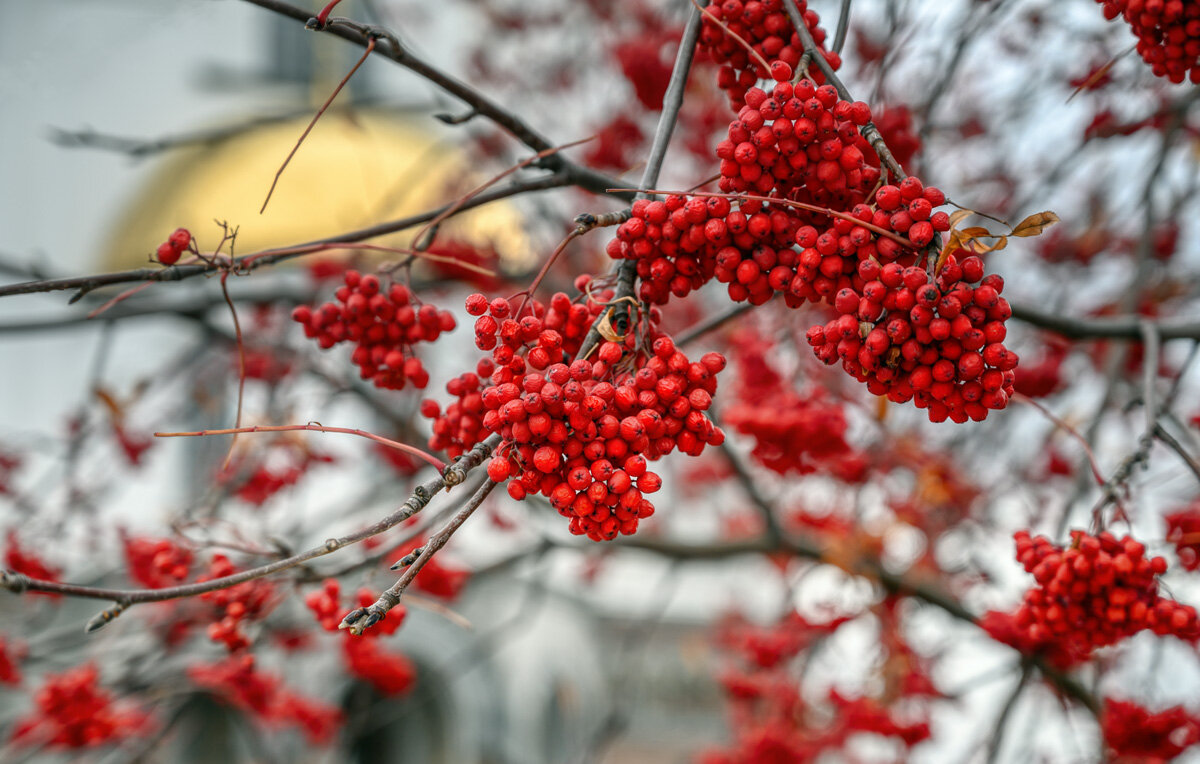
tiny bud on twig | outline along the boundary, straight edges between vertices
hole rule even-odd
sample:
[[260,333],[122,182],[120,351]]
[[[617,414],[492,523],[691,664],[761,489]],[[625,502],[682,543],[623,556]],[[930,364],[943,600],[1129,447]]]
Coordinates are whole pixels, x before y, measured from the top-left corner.
[[398,570],[412,565],[424,550],[424,547],[418,547],[407,555],[402,558],[391,566],[390,570]]

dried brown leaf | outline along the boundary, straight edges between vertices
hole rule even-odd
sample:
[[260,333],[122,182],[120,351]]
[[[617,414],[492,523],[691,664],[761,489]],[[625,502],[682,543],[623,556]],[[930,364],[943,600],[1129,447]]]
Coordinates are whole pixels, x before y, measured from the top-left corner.
[[1040,235],[1047,228],[1061,220],[1053,211],[1044,211],[1029,216],[1017,224],[1010,235],[1021,237],[1031,237]]
[[975,214],[973,210],[965,209],[966,208],[957,210],[949,215],[950,227],[952,229],[956,228],[958,224],[971,215]]
[[613,326],[611,320],[614,310],[610,308],[604,315],[597,327],[597,330],[605,340],[613,342],[622,342],[625,336],[618,334]]

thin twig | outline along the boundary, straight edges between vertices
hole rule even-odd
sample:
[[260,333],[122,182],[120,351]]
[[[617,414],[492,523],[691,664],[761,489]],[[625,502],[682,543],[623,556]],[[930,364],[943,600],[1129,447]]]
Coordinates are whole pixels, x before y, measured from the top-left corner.
[[1030,665],[1026,663],[1022,667],[1021,673],[1018,682],[1004,704],[996,721],[988,746],[986,760],[987,764],[991,764],[996,761],[1003,741],[1003,734],[1011,713],[1024,690],[1031,673]]
[[1183,446],[1180,442],[1159,424],[1157,424],[1154,432],[1155,437],[1174,451],[1198,479],[1200,479],[1200,464]]
[[674,338],[675,343],[680,346],[689,344],[704,335],[722,326],[728,322],[752,310],[755,306],[748,303],[737,303],[724,311],[705,319],[681,332]]
[[1073,427],[1035,400],[1019,392],[1015,392],[1012,399],[1032,406],[1038,410],[1059,428],[1063,430],[1080,442],[1087,457],[1094,478],[1099,485],[1103,486],[1105,482],[1092,449],[1086,438]]
[[364,630],[383,619],[390,610],[399,604],[401,596],[415,577],[436,552],[444,546],[450,538],[475,511],[498,484],[488,478],[475,492],[460,511],[440,530],[428,539],[421,554],[407,567],[396,583],[383,592],[375,603],[367,607],[354,610],[347,614],[339,626],[357,636],[362,634]]
[[[351,69],[336,86],[328,98],[315,114],[304,130],[276,173],[260,210],[260,215],[264,213],[276,187],[280,177],[296,153],[319,119],[326,111],[336,97],[374,50],[376,42],[374,37],[369,37],[366,50]],[[322,12],[325,13],[336,3],[332,3]]]
[[[378,47],[375,52],[376,57],[383,57],[406,68],[462,101],[478,115],[488,119],[533,150],[540,151],[552,148],[555,143],[542,135],[517,115],[464,82],[442,71],[401,45],[397,37],[386,30],[339,17],[330,19],[320,31],[364,47],[375,37],[387,43]],[[566,176],[570,185],[575,185],[596,193],[604,193],[603,189],[614,184],[607,175],[577,164],[558,154],[544,158],[540,164],[543,168]],[[251,3],[306,25],[312,16],[310,11],[279,0],[246,0]]]
[[[235,332],[235,339],[239,362],[239,381],[236,413],[234,428],[241,428],[246,375],[245,356],[245,348],[239,319],[236,309],[228,291],[227,281],[229,273],[225,271],[220,278],[222,294],[231,314]],[[236,433],[231,440],[225,459],[222,465],[222,472],[227,468],[233,456],[237,437]]]
[[[418,214],[329,237],[287,247],[269,249],[235,258],[230,262],[208,262],[202,264],[144,268],[96,275],[38,280],[0,286],[0,297],[65,290],[80,290],[84,293],[106,286],[124,283],[178,281],[227,269],[242,273],[317,252],[337,249],[344,245],[382,236],[424,223],[451,206],[445,205]],[[572,185],[570,178],[564,174],[553,174],[526,181],[516,182],[507,187],[482,194],[459,207],[460,212],[495,201],[530,192],[546,190]]]
[[118,589],[84,586],[36,579],[11,571],[0,572],[0,587],[13,592],[39,591],[91,599],[110,600],[119,604],[129,605],[190,597],[227,588],[289,569],[385,532],[420,512],[429,504],[433,497],[447,485],[446,475],[457,469],[465,472],[475,468],[490,455],[496,441],[488,440],[478,444],[461,456],[445,472],[416,487],[410,496],[399,509],[365,529],[339,538],[332,538],[317,546],[287,558],[209,581],[157,589]]
[[[794,0],[784,0],[784,6],[803,44],[806,53],[810,53],[813,59],[828,83],[834,86],[842,100],[852,102],[853,98],[815,42]],[[882,164],[900,180],[906,177],[904,170],[895,159],[875,124],[869,122],[859,128],[859,132],[875,151]]]
[[183,432],[156,432],[154,437],[202,437],[227,434],[236,435],[242,433],[260,433],[302,431],[348,434],[364,437],[387,447],[398,450],[421,459],[439,470],[446,470],[446,464],[424,450],[359,429],[323,426],[316,422],[300,425],[255,426]]
[[842,0],[838,21],[832,46],[832,50],[840,55],[843,49],[848,29],[851,4],[851,0]]
[[514,165],[497,174],[450,204],[447,208],[434,217],[413,236],[414,249],[423,250],[431,246],[433,234],[441,223],[460,209],[464,204],[504,178],[569,148],[594,140],[594,138],[586,138],[539,151],[533,156]]

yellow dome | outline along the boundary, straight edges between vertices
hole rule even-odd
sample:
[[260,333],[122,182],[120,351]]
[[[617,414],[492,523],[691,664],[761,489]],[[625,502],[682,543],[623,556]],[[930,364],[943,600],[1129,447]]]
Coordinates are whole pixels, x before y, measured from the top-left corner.
[[[235,255],[304,242],[419,213],[454,200],[487,179],[469,171],[466,159],[459,147],[393,114],[358,111],[328,112],[323,115],[282,174],[265,213],[258,213],[276,172],[311,117],[305,117],[251,129],[221,142],[174,152],[139,193],[118,222],[105,254],[105,264],[113,269],[142,267],[156,248],[177,227],[189,228],[203,251],[211,251],[220,242],[221,230],[214,219],[238,228]],[[453,238],[479,246],[493,246],[504,258],[524,259],[529,248],[519,211],[512,203],[498,201],[456,216],[441,227],[438,240]],[[407,246],[419,227],[372,241],[390,246]]]

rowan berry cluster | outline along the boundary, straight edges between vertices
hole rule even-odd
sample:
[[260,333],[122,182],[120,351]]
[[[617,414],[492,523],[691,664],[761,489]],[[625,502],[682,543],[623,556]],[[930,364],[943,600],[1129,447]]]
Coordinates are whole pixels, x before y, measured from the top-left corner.
[[1193,83],[1200,84],[1200,4],[1190,0],[1095,0],[1102,4],[1105,17],[1110,20],[1122,15],[1138,39],[1136,47],[1139,54],[1157,76],[1166,78],[1173,83],[1181,83],[1188,79]]
[[[8,569],[34,579],[50,581],[59,581],[61,574],[60,570],[48,564],[36,554],[20,544],[15,529],[9,529],[5,537],[6,547],[4,557],[4,566]],[[61,597],[61,595],[46,592],[44,596],[55,598]]]
[[[208,636],[212,641],[223,643],[232,652],[248,647],[251,642],[242,628],[243,623],[264,614],[270,605],[275,591],[273,585],[265,579],[260,578],[247,581],[228,588],[211,591],[200,595],[201,599],[215,606],[218,618],[208,626]],[[239,571],[225,555],[216,554],[212,560],[209,574],[198,579],[197,583],[233,575]]]
[[[463,452],[487,433],[498,433],[505,439],[486,469],[492,481],[508,481],[508,494],[519,501],[531,493],[543,494],[559,512],[570,519],[571,532],[598,540],[634,533],[640,520],[655,511],[645,496],[661,488],[661,480],[646,464],[675,449],[696,456],[708,445],[722,443],[724,435],[705,415],[716,387],[715,375],[724,367],[724,357],[712,352],[694,364],[654,327],[658,317],[655,309],[629,327],[630,314],[624,304],[607,305],[615,297],[610,289],[592,290],[591,280],[582,276],[576,286],[586,295],[575,303],[563,293],[554,294],[548,308],[532,298],[516,307],[502,297],[490,301],[479,293],[466,298],[467,312],[476,317],[476,345],[493,356],[477,368],[478,373],[453,379],[447,389],[459,398],[443,416],[436,404],[426,403],[423,414],[436,417],[432,447],[444,447],[451,454]],[[622,339],[600,343],[595,360],[574,359],[590,329],[604,313],[610,335]]]
[[[705,10],[704,23],[698,47],[720,66],[717,82],[720,88],[727,91],[733,108],[740,108],[746,93],[759,79],[770,78],[783,81],[791,79],[792,73],[799,65],[804,49],[803,43],[784,8],[783,0],[713,0]],[[841,61],[839,54],[823,49],[826,33],[819,25],[819,15],[807,7],[805,0],[800,0],[797,4],[809,31],[825,59],[836,69],[840,67]],[[730,32],[744,40],[771,67],[764,70]]]
[[662,201],[638,200],[606,251],[613,258],[635,260],[642,299],[659,304],[686,295],[714,277],[727,285],[731,300],[761,304],[780,291],[789,306],[822,301],[841,314],[830,322],[810,328],[807,336],[818,358],[828,364],[837,363],[876,394],[927,409],[931,421],[983,420],[989,411],[1006,407],[1018,358],[1003,345],[1010,308],[1000,295],[1004,282],[997,276],[984,276],[982,261],[959,250],[946,254],[940,272],[929,262],[936,237],[950,229],[949,215],[934,209],[945,203],[945,194],[913,177],[879,187],[879,160],[858,131],[872,119],[866,103],[841,101],[835,88],[803,80],[778,83],[770,93],[752,86],[744,92],[745,103],[716,152],[721,162],[721,189],[728,193],[750,192],[780,201],[672,196]]
[[123,540],[124,552],[130,577],[146,588],[156,589],[175,585],[186,580],[193,557],[191,550],[180,546],[168,539],[158,539],[126,536]]
[[1200,717],[1177,705],[1155,713],[1133,702],[1107,698],[1100,718],[1101,730],[1108,755],[1106,760],[1119,764],[1135,764],[1151,762],[1167,762],[1178,756],[1186,749],[1200,742]]
[[256,668],[253,654],[245,654],[238,656],[230,656],[223,661],[211,664],[196,664],[187,669],[188,677],[198,686],[209,690],[223,700],[255,717],[259,722],[269,727],[298,726],[311,743],[319,745],[327,743],[336,735],[342,724],[342,714],[337,708],[306,697],[287,689],[279,676],[260,671]]
[[24,645],[14,641],[4,634],[0,634],[0,685],[19,685],[22,681],[22,676],[20,668],[20,663],[27,653]]
[[487,432],[483,425],[484,408],[481,393],[495,369],[495,364],[488,358],[478,361],[475,373],[467,372],[449,381],[445,390],[456,399],[447,405],[445,412],[435,400],[427,399],[422,402],[420,412],[423,417],[433,420],[429,448],[434,451],[444,451],[451,458],[457,458],[486,437]]
[[156,251],[156,256],[159,262],[166,266],[174,265],[180,258],[183,252],[189,248],[193,237],[186,228],[178,228],[170,235],[166,241],[159,245]]
[[1167,527],[1166,540],[1174,545],[1181,565],[1185,570],[1194,571],[1200,569],[1200,499],[1185,507],[1164,517]]
[[1064,549],[1043,536],[1031,537],[1028,531],[1018,531],[1015,536],[1018,559],[1038,583],[1026,593],[1023,603],[1009,622],[997,617],[985,618],[983,624],[992,636],[1028,653],[1040,652],[1062,668],[1088,660],[1094,650],[1114,644],[1147,628],[1160,635],[1173,635],[1193,642],[1200,638],[1196,609],[1159,596],[1157,577],[1168,569],[1165,558],[1146,556],[1144,545],[1128,536],[1120,539],[1105,531],[1095,536],[1073,530],[1071,546]]
[[1004,282],[998,275],[983,276],[983,263],[973,255],[960,261],[952,254],[932,283],[923,268],[893,262],[881,267],[869,260],[860,270],[860,276],[871,276],[860,293],[849,287],[839,290],[834,303],[840,317],[808,329],[807,338],[818,358],[829,365],[841,361],[844,370],[867,385],[868,391],[896,402],[911,401],[927,411],[931,421],[981,421],[989,410],[1004,409],[1012,393],[1018,356],[1003,345],[1011,309],[1000,295]]
[[35,709],[31,714],[16,721],[12,734],[13,743],[24,746],[44,746],[54,749],[80,749],[100,746],[143,734],[152,726],[152,719],[148,714],[132,708],[124,708],[115,703],[110,694],[99,686],[99,671],[92,663],[55,675],[48,675],[34,697]]
[[755,439],[752,453],[758,463],[778,473],[810,474],[820,468],[835,469],[831,466],[844,461],[854,453],[846,440],[848,423],[841,405],[830,399],[819,387],[797,392],[771,365],[768,355],[775,350],[770,343],[746,332],[738,335],[732,344],[736,349],[735,359],[739,370],[733,401],[723,411],[724,420],[730,427]]
[[481,394],[497,372],[510,381],[524,374],[529,368],[544,369],[552,363],[569,361],[576,354],[594,322],[606,308],[605,302],[613,297],[611,289],[590,293],[590,279],[582,275],[577,286],[588,295],[574,302],[564,293],[554,293],[548,306],[531,297],[519,305],[519,320],[510,301],[504,298],[489,300],[479,292],[466,298],[466,311],[475,318],[475,343],[480,350],[491,351],[492,357],[479,360],[475,373],[465,373],[447,383],[446,389],[456,400],[448,405],[444,412],[435,400],[422,401],[421,415],[433,420],[430,448],[457,457],[485,438],[489,431],[483,424],[484,408]]
[[[407,614],[406,608],[401,604],[392,609],[375,627],[363,633],[366,638],[355,637],[348,632],[341,632],[343,659],[349,673],[370,684],[385,696],[401,694],[411,689],[416,679],[416,668],[404,654],[384,650],[373,637],[391,635],[401,626]],[[327,631],[337,632],[345,610],[340,603],[340,585],[336,579],[330,578],[324,582],[322,588],[310,593],[304,601],[316,616],[319,624]],[[359,589],[356,597],[357,607],[367,607],[377,599],[369,589]]]
[[730,125],[727,138],[718,144],[715,155],[720,159],[721,191],[767,195],[775,192],[780,196],[843,210],[866,200],[879,178],[878,161],[858,130],[871,121],[871,109],[864,103],[842,101],[833,85],[818,86],[807,78],[796,83],[778,82],[769,93],[755,86],[746,92],[744,105]]
[[541,493],[570,523],[570,532],[599,541],[636,532],[639,520],[653,514],[654,506],[645,496],[661,488],[661,477],[647,469],[647,463],[675,450],[696,456],[707,446],[722,443],[725,435],[706,417],[716,388],[715,375],[726,365],[723,356],[709,352],[698,362],[691,362],[665,334],[653,340],[651,357],[644,357],[634,346],[632,333],[624,343],[606,342],[600,345],[596,361],[576,360],[569,365],[555,362],[544,370],[517,377],[507,367],[498,370],[481,396],[485,407],[484,426],[507,441],[488,465],[488,476],[495,481],[510,480],[508,494],[518,500],[530,493]]
[[360,370],[361,377],[384,389],[402,389],[409,383],[422,390],[427,384],[429,376],[420,359],[412,354],[413,345],[423,341],[430,342],[456,327],[453,314],[428,304],[420,304],[405,285],[394,283],[385,290],[377,276],[350,270],[344,274],[344,284],[335,291],[337,302],[328,302],[315,309],[309,306],[299,306],[293,311],[292,318],[303,325],[306,336],[317,340],[320,347],[327,349],[342,342],[354,342],[351,360]]

